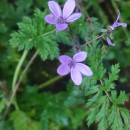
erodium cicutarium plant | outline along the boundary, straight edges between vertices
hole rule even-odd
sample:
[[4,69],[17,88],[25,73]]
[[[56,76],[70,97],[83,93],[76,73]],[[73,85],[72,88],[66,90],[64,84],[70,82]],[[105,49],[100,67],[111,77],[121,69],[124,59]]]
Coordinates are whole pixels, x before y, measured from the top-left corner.
[[[2,20],[0,22],[0,42],[2,38],[0,51],[5,52],[0,59],[0,63],[4,62],[4,64],[0,64],[0,71],[2,70],[0,77],[5,78],[6,84],[0,80],[0,115],[4,110],[4,114],[0,118],[5,120],[0,121],[0,130],[55,130],[53,129],[62,130],[62,129],[69,130],[90,130],[89,126],[95,124],[94,130],[130,130],[130,113],[126,106],[129,99],[128,93],[120,89],[129,76],[129,73],[126,73],[125,69],[130,66],[129,60],[130,52],[130,35],[129,30],[126,29],[127,25],[124,21],[129,17],[128,8],[120,6],[120,10],[118,8],[119,3],[127,3],[124,1],[122,2],[118,0],[102,1],[108,3],[113,3],[114,8],[108,8],[112,4],[106,6],[107,8],[108,9],[98,10],[103,5],[97,0],[43,0],[44,5],[39,5],[43,1],[32,2],[33,0],[23,0],[23,4],[25,1],[28,3],[21,5],[21,0],[13,0],[13,4],[6,5],[7,0],[3,1],[0,5],[4,15],[6,16],[1,15]],[[20,59],[19,57],[21,54],[16,49],[12,51],[9,47],[4,47],[8,44],[8,40],[3,44],[6,37],[2,37],[5,33],[9,34],[14,27],[15,31],[11,35],[10,43],[12,47],[16,47],[20,51],[24,50]],[[106,29],[101,28],[109,24],[110,21],[104,16],[108,14],[113,14],[113,24]],[[19,21],[20,16],[31,15],[31,17],[24,17],[22,21],[18,23],[18,29],[16,26],[11,20]],[[119,78],[120,69],[119,64],[126,67],[123,71],[124,75]],[[31,12],[36,3],[43,11],[39,9],[35,9],[33,18]],[[114,39],[112,44],[112,33],[116,35],[117,38]],[[13,63],[18,62],[15,71]],[[99,19],[91,16],[93,14],[99,16]],[[6,70],[6,76],[2,75],[4,70]],[[126,16],[123,16],[124,12],[128,12]],[[30,67],[35,59],[34,65],[33,67]],[[8,56],[9,62],[4,58]],[[3,4],[10,8],[4,8]],[[113,65],[112,64],[119,61],[120,62]],[[11,80],[7,78],[11,75]],[[120,12],[121,11],[122,19],[120,17]],[[117,8],[115,3],[112,2],[117,2]],[[39,55],[41,58],[36,59]],[[21,6],[17,8],[17,4]],[[122,28],[118,31],[118,27]],[[9,71],[5,69],[9,67]],[[30,5],[31,10],[28,9]],[[116,14],[112,12],[119,12]],[[36,62],[40,60],[43,62]],[[28,71],[30,72],[25,76]],[[122,38],[118,37],[125,36]],[[14,19],[14,17],[19,19]]]

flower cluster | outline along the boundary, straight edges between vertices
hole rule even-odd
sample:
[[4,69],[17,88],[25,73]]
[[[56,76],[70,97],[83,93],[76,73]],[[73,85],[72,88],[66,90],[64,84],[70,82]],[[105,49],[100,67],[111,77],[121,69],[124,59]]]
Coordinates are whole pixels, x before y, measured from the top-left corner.
[[[80,62],[86,61],[85,60],[87,56],[87,54],[85,51],[81,51],[77,53],[72,57],[72,58],[66,55],[61,55],[59,58],[60,63],[61,61],[61,65],[58,67],[57,72],[58,74],[62,76],[66,75],[70,73],[72,81],[77,85],[80,85],[82,82],[82,76],[92,76],[93,74],[92,70],[86,65]],[[67,29],[68,28],[68,24],[73,22],[80,18],[81,17],[81,13],[73,13],[76,6],[76,4],[75,0],[67,0],[62,9],[61,8],[57,2],[51,0],[51,1],[48,2],[48,5],[51,12],[52,13],[48,15],[44,18],[47,23],[52,24],[56,26],[56,31],[59,32]],[[118,9],[118,16],[116,20],[113,25],[110,26],[110,32],[114,30],[119,26],[126,27],[127,25],[128,24],[119,22],[120,14],[120,13]],[[115,46],[114,45],[111,41],[109,37],[107,35],[106,40],[109,45]],[[87,22],[92,22],[92,19],[88,19],[89,21]],[[98,39],[97,37],[96,40]],[[90,43],[89,41],[88,43]]]

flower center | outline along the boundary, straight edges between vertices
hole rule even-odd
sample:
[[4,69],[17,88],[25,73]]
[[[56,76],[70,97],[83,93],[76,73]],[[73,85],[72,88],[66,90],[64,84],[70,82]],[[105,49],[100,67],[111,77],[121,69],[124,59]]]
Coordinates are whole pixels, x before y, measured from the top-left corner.
[[58,24],[61,24],[65,23],[65,19],[62,17],[60,17],[57,21]]
[[73,60],[69,62],[68,65],[71,69],[72,67],[75,68],[76,62]]

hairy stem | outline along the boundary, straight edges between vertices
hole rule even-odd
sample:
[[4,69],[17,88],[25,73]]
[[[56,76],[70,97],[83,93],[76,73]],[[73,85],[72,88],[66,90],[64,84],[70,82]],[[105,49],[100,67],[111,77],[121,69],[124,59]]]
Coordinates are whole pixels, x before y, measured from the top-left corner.
[[105,33],[97,37],[96,38],[89,41],[82,45],[83,46],[85,46],[89,44],[89,43],[93,43],[92,42],[97,40],[101,38],[107,34]]

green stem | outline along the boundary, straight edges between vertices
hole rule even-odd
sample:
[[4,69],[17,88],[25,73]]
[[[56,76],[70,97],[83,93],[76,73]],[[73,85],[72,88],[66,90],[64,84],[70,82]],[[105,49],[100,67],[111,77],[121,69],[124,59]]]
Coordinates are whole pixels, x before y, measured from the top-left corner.
[[107,91],[104,91],[109,100],[114,104]]
[[13,78],[12,86],[12,90],[14,90],[14,88],[15,88],[18,77],[19,72],[21,69],[23,63],[27,55],[28,51],[26,49],[23,53],[21,58],[16,68]]
[[[25,50],[22,55],[20,61],[19,61],[17,66],[15,70],[14,77],[13,75],[12,88],[12,92],[15,88],[16,84],[18,78],[19,72],[21,69],[23,63],[27,55],[28,51]],[[19,108],[17,103],[16,98],[14,98],[13,103],[16,109],[18,110]]]
[[14,98],[12,102],[13,102],[13,106],[14,105],[16,110],[19,110],[19,108],[16,98]]
[[63,77],[60,76],[58,76],[54,77],[53,79],[51,79],[44,83],[38,86],[38,89],[42,89],[54,83]]

